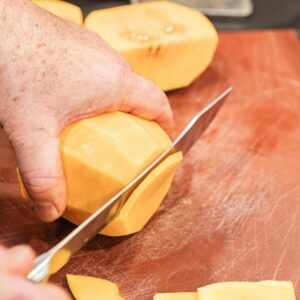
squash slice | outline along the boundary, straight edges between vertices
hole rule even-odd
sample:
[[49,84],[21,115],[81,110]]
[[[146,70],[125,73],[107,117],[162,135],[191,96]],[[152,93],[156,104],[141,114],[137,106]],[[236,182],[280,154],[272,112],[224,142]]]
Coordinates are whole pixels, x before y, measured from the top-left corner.
[[110,282],[110,281],[94,277],[67,274],[67,281],[70,289],[73,295],[76,300],[124,300],[120,295],[118,287],[115,283]]

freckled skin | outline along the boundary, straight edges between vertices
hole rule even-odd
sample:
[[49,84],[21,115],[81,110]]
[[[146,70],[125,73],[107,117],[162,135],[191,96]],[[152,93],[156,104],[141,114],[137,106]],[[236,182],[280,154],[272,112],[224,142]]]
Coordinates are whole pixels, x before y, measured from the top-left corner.
[[59,135],[62,129],[69,124],[82,118],[109,111],[119,110],[129,112],[156,121],[168,130],[171,120],[171,112],[166,96],[151,83],[132,72],[123,58],[118,55],[98,36],[77,25],[62,20],[32,4],[27,0],[0,0],[0,122],[7,134],[15,150],[21,175],[35,208],[37,214],[43,221],[52,221],[60,216],[65,208],[66,190],[59,149]]

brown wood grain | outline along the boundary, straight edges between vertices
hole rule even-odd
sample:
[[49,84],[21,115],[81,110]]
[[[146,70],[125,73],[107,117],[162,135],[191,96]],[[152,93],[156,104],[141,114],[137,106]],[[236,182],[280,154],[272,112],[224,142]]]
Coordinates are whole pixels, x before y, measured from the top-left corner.
[[[129,300],[152,299],[154,292],[181,291],[194,291],[197,287],[217,281],[277,279],[292,280],[300,297],[300,106],[300,44],[296,33],[292,30],[233,33],[220,34],[220,44],[213,65],[189,87],[169,94],[176,121],[176,131],[180,130],[193,114],[200,109],[228,85],[233,85],[235,90],[213,124],[188,155],[178,172],[169,195],[156,215],[141,233],[129,237],[117,238],[97,237],[75,256],[66,267],[53,277],[52,281],[66,286],[65,273],[83,274],[102,277],[118,283],[122,293]],[[30,243],[39,254],[49,248],[74,227],[61,219],[53,224],[43,224],[19,201],[11,200],[19,191],[13,186],[16,179],[12,170],[15,166],[14,157],[0,134],[0,188],[1,192],[0,211],[0,240],[9,246],[21,242]]]

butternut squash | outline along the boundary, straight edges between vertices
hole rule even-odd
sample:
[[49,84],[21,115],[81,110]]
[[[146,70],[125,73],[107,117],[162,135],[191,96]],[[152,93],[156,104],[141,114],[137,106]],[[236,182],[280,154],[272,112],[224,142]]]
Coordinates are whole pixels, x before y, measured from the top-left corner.
[[296,299],[292,282],[284,281],[278,281],[266,280],[268,281],[252,282],[223,282],[212,284],[202,287],[198,289],[199,299],[204,300],[264,300],[268,299],[277,300],[296,300]]
[[276,300],[296,300],[292,282],[286,281],[278,281],[266,280],[268,281],[252,282],[221,282],[208,285],[198,288],[198,293],[159,293],[154,296],[154,300],[265,300],[269,299]]
[[98,10],[91,12],[86,18],[84,24],[86,28],[99,34],[104,40],[125,57],[134,71],[151,80],[163,90],[166,91],[187,86],[206,69],[212,60],[218,41],[217,33],[211,22],[201,13],[185,6],[165,1],[155,1]]
[[76,300],[125,300],[120,295],[118,287],[116,284],[106,280],[89,276],[84,276],[67,274],[67,279],[68,285],[73,295]]
[[[68,220],[76,224],[80,223],[84,220],[119,191],[142,171],[160,154],[171,144],[170,138],[157,123],[140,118],[130,114],[119,112],[113,112],[79,121],[67,127],[61,134],[61,150],[68,195],[67,200],[67,207],[63,216]],[[126,235],[140,231],[159,207],[171,184],[177,166],[182,158],[182,153],[175,153],[168,157],[147,176],[144,180],[131,194],[124,197],[122,207],[118,215],[104,229],[101,233],[106,235],[115,236]],[[22,195],[26,198],[26,192],[22,184]]]
[[64,1],[52,0],[32,0],[32,4],[33,3],[55,15],[61,18],[72,22],[81,25],[83,25],[83,15],[81,9],[77,6],[73,4]]

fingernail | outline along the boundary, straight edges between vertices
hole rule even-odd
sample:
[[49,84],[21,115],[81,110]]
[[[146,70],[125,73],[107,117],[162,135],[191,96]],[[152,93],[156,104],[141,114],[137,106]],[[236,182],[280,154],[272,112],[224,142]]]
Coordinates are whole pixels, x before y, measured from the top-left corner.
[[36,202],[35,201],[34,206],[35,211],[40,219],[47,222],[52,221],[58,216],[58,211],[54,204],[50,202]]

